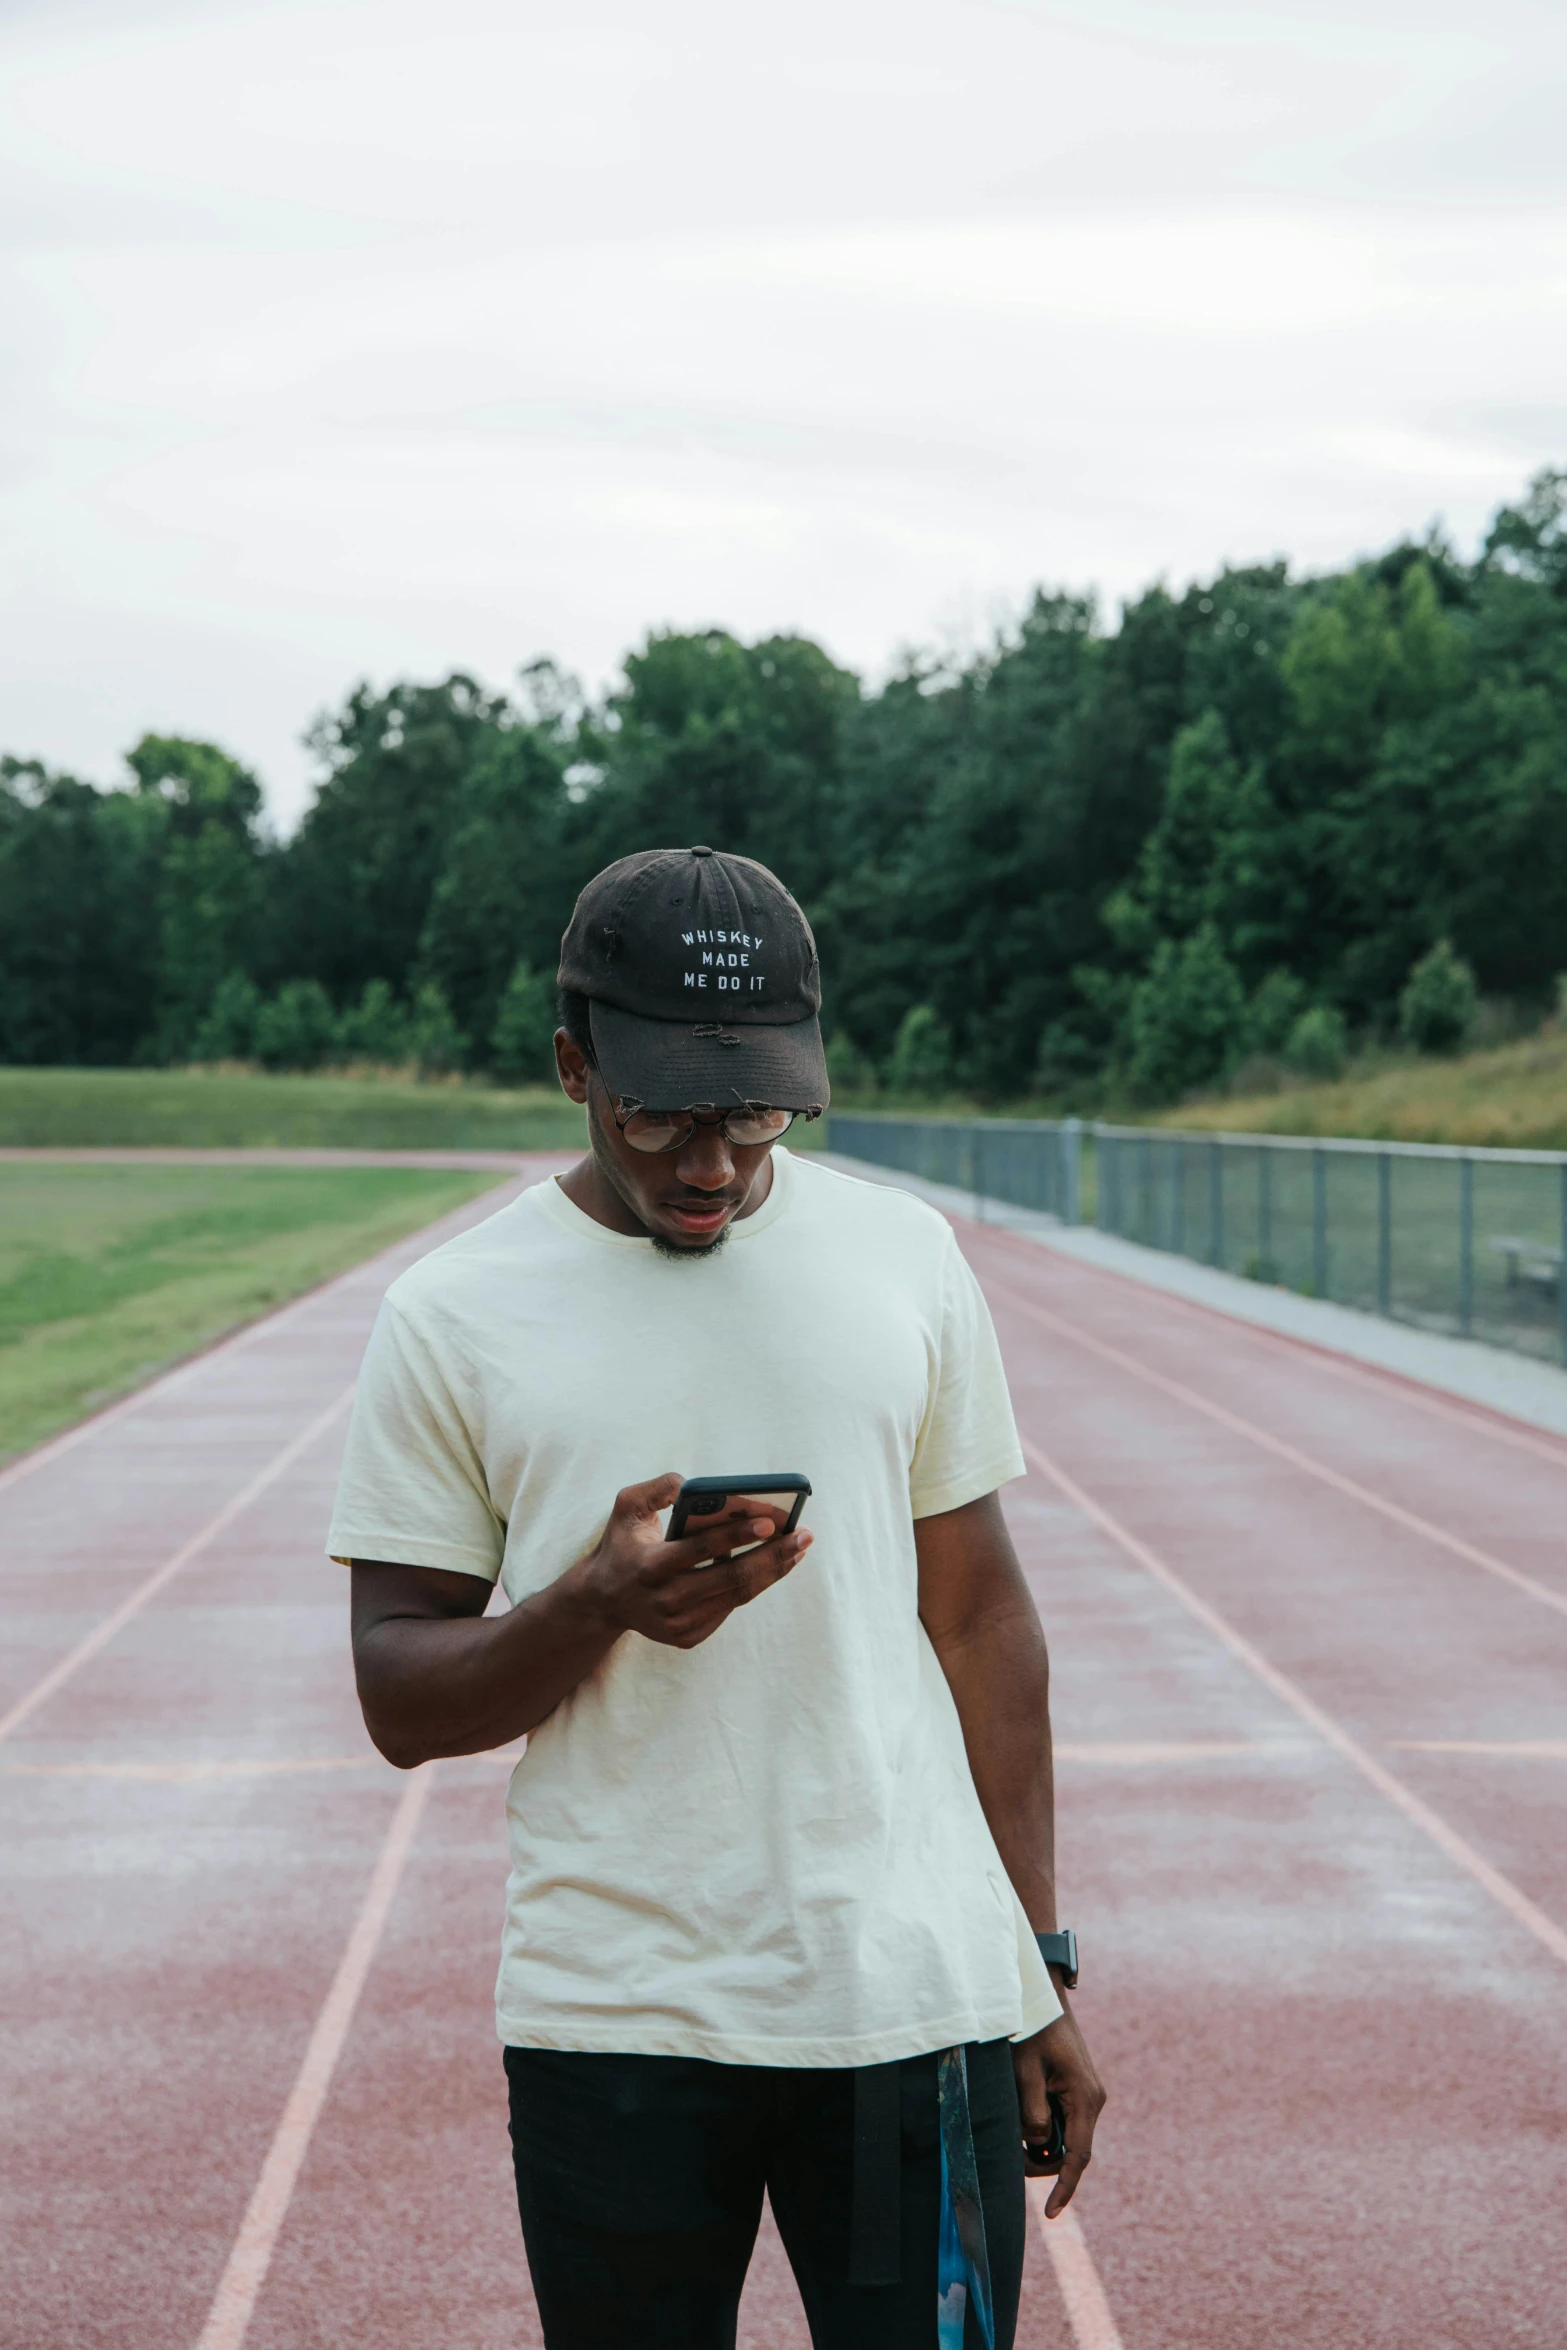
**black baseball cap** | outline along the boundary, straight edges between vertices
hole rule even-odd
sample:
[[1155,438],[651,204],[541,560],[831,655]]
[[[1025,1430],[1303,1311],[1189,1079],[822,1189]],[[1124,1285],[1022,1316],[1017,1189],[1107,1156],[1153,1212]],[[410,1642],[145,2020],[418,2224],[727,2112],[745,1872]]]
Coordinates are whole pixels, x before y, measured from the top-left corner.
[[610,864],[583,889],[563,939],[558,977],[561,988],[589,998],[594,1059],[611,1093],[652,1110],[753,1103],[804,1111],[826,1107],[829,1089],[819,1024],[820,980],[814,937],[800,907],[770,870],[753,860],[700,846],[639,852]]

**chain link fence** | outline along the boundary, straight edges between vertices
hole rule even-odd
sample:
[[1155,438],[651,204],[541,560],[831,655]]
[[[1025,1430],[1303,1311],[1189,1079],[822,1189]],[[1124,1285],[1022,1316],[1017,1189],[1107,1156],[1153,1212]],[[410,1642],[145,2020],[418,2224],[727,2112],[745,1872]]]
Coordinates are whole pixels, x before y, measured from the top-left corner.
[[1236,1273],[1445,1333],[1477,1338],[1536,1356],[1567,1360],[1567,1309],[1561,1272],[1567,1253],[1567,1154],[1302,1138],[1195,1134],[1100,1125],[1094,1128],[1099,1228]]
[[828,1146],[847,1155],[972,1194],[979,1214],[990,1199],[1078,1223],[1086,1200],[1098,1229],[1220,1269],[1439,1332],[1478,1339],[1541,1358],[1567,1361],[1567,1154],[1304,1138],[1182,1132],[1065,1120],[958,1120],[833,1112]]
[[827,1144],[833,1151],[973,1194],[980,1213],[985,1199],[992,1199],[1051,1216],[1064,1223],[1080,1222],[1082,1122],[1075,1120],[959,1120],[830,1111]]

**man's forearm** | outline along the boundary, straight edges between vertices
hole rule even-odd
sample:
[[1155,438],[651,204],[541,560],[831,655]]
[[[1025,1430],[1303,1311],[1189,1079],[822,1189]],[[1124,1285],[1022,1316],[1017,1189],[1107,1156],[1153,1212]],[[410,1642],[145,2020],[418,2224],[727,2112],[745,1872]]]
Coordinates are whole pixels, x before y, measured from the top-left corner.
[[1054,1804],[1049,1705],[1048,1657],[1037,1615],[1032,1605],[984,1616],[942,1647],[940,1659],[958,1711],[975,1787],[1004,1866],[1035,1931],[1055,1930]]
[[[955,1701],[979,1800],[1009,1878],[1035,1931],[1055,1931],[1054,1809],[1048,1654],[1042,1625],[1012,1547],[996,1494],[916,1524],[922,1617]],[[1036,2177],[1060,2169],[1045,2212],[1055,2218],[1067,2205],[1088,2163],[1104,2091],[1063,1991],[1063,2013],[1013,2050],[1027,2171]],[[1056,2115],[1063,2118],[1065,2150],[1058,2158],[1047,2152]]]
[[551,1587],[520,1602],[499,1618],[416,1612],[383,1614],[360,1633],[354,1646],[358,1687],[367,1726],[380,1750],[401,1768],[431,1759],[485,1751],[533,1731],[603,1658],[620,1633],[595,1603],[582,1568],[572,1568]]
[[595,1550],[541,1592],[527,1596],[496,1620],[481,1620],[492,1589],[482,1577],[390,1562],[353,1562],[353,1645],[361,1706],[372,1737],[388,1759],[404,1768],[440,1756],[481,1752],[532,1731],[595,1669],[618,1639],[627,1632],[682,1649],[695,1648],[719,1629],[736,1607],[748,1604],[791,1572],[811,1545],[808,1530],[780,1531],[786,1512],[764,1498],[732,1496],[721,1516],[682,1537],[666,1538],[660,1519],[679,1491],[680,1476],[674,1472],[621,1490]]

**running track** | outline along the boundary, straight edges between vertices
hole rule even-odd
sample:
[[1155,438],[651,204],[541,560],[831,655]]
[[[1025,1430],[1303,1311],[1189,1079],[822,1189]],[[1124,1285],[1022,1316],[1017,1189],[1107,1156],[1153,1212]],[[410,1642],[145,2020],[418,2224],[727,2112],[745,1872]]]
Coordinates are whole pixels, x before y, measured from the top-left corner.
[[[1113,2092],[1077,2229],[1032,2237],[1021,2350],[1242,2350],[1332,2342],[1367,2350],[1560,2350],[1567,2337],[1567,1727],[1567,1445],[983,1227],[958,1229],[991,1297],[1032,1467],[1007,1504],[1054,1649],[1064,1909],[1085,1946],[1084,2017]],[[368,1750],[345,1666],[343,1591],[319,1553],[352,1376],[382,1286],[405,1261],[509,1195],[509,1185],[0,1474],[0,1800],[6,1814],[0,2346],[27,2350],[524,2350],[538,2341],[516,2234],[490,2000],[503,1868],[501,1759],[481,1757],[399,1778]],[[745,2350],[801,2350],[806,2338],[776,2244],[764,2237],[741,2325]]]

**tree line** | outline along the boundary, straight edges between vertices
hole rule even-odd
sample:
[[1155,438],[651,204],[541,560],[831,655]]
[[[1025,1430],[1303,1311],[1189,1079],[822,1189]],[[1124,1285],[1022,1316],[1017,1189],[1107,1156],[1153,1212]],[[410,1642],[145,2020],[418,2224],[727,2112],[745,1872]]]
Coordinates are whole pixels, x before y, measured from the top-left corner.
[[760,858],[784,877],[816,926],[835,1082],[1086,1103],[1111,1091],[1155,1102],[1216,1081],[1258,1054],[1327,1074],[1357,1041],[1400,1035],[1433,1050],[1463,1041],[1480,993],[1543,1011],[1567,959],[1567,470],[1550,470],[1497,515],[1472,561],[1435,533],[1329,576],[1294,578],[1284,563],[1227,570],[1178,596],[1155,584],[1105,626],[1089,596],[1039,592],[1016,630],[974,659],[911,658],[875,691],[798,635],[745,644],[722,630],[653,633],[599,703],[545,661],[500,695],[464,676],[355,691],[311,732],[321,781],[291,838],[270,833],[256,776],[212,743],[148,734],[127,756],[127,785],[106,790],[24,759],[0,759],[0,1061],[82,1065],[251,1059],[271,1068],[405,1061],[520,1080],[548,1074],[557,944],[578,888],[603,863],[636,847],[702,841]]

